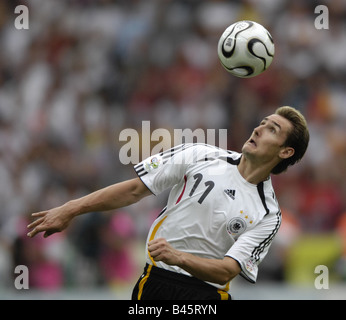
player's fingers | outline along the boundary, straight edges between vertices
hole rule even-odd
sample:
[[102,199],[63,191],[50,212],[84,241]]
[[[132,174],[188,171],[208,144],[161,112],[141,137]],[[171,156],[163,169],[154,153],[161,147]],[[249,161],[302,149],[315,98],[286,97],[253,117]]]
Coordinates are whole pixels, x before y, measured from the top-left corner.
[[151,250],[153,251],[149,251],[151,257],[156,261],[160,261],[159,256],[160,258],[161,252],[161,250]]
[[161,259],[160,255],[156,256],[152,256],[152,257],[154,260],[154,261],[158,262],[163,260]]
[[148,246],[148,252],[149,250],[150,254],[154,254],[158,251],[160,250],[161,246],[159,244],[155,243],[149,243]]
[[168,242],[163,238],[156,238],[158,239],[151,240],[148,244],[148,246],[153,246],[164,245]]
[[34,221],[27,226],[28,229],[30,229],[34,228],[40,224],[44,221],[44,217],[40,218]]
[[46,215],[48,211],[46,209],[45,211],[37,212],[32,214],[33,217],[41,217]]
[[38,226],[31,231],[27,233],[27,236],[31,238],[33,237],[40,232],[44,231],[44,229],[40,226]]
[[163,239],[159,240],[161,241],[150,242],[148,245],[148,250],[150,254],[153,258],[159,259],[160,255],[161,255],[168,251],[168,246],[167,242]]
[[160,254],[162,250],[162,248],[159,244],[155,243],[149,243],[148,246],[148,250],[150,254],[153,258]]
[[32,232],[27,233],[27,236],[31,238],[37,235],[38,233],[43,232],[44,232],[44,238],[46,238],[51,235],[55,233],[60,231],[59,229],[55,228],[50,228],[45,225],[41,224],[40,224],[31,231]]
[[152,255],[155,250],[155,247],[152,245],[148,245],[148,250],[151,255]]

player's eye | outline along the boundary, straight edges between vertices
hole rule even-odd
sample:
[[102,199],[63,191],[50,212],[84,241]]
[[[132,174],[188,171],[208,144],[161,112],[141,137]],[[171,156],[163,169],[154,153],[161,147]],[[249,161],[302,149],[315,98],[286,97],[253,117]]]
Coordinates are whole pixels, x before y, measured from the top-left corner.
[[276,133],[276,130],[274,126],[270,126],[272,127],[269,127],[270,132],[272,133]]

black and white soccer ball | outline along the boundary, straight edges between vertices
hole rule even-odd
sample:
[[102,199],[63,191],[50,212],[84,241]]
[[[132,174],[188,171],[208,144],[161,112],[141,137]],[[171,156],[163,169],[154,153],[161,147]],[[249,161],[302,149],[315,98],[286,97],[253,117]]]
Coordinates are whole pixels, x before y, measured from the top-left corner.
[[275,50],[272,37],[266,28],[264,28],[261,24],[251,21],[244,20],[235,23],[231,25],[224,31],[219,40],[218,45],[218,55],[222,65],[229,72],[237,77],[248,78],[256,76],[260,74],[268,68],[272,62]]

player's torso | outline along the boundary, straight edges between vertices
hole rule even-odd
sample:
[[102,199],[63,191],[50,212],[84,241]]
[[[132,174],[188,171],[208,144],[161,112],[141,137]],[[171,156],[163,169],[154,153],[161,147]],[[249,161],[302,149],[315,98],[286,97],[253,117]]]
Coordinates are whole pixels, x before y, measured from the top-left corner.
[[[168,200],[166,212],[153,224],[150,236],[163,237],[177,249],[208,258],[222,258],[239,236],[247,230],[255,227],[265,214],[264,208],[255,185],[248,184],[240,175],[236,166],[228,163],[224,160],[217,159],[210,161],[201,161],[190,168],[180,183],[173,187]],[[153,234],[155,227],[163,218],[164,220]]]

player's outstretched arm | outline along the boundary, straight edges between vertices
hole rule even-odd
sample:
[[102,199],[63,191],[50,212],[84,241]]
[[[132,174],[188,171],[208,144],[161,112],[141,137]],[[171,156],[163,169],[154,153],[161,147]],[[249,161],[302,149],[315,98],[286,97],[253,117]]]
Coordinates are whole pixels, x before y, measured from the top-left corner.
[[40,232],[44,232],[44,238],[54,233],[59,232],[67,228],[73,218],[79,215],[90,212],[106,211],[121,208],[137,202],[144,197],[151,194],[149,190],[138,177],[134,179],[115,184],[97,191],[78,199],[70,201],[61,206],[45,211],[34,213],[32,215],[36,220],[27,226],[30,230],[27,235],[33,237]]

